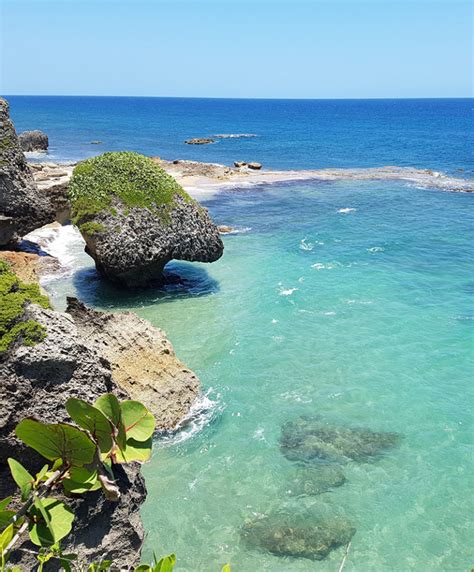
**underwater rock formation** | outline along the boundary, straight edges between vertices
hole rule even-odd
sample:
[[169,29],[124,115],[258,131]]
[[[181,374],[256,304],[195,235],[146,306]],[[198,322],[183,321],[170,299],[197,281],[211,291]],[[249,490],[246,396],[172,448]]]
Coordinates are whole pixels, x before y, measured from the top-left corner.
[[55,212],[50,200],[47,196],[39,192],[20,146],[15,130],[9,115],[9,106],[6,100],[0,98],[0,214],[3,222],[1,226],[1,240],[0,245],[6,245],[29,232],[54,220]]
[[349,543],[356,531],[355,527],[344,517],[339,515],[319,515],[313,511],[306,511],[299,513],[274,513],[254,520],[244,524],[241,530],[241,536],[248,546],[261,549],[277,556],[301,557],[313,560],[323,560],[332,550]]
[[164,281],[163,268],[171,259],[205,262],[212,262],[220,258],[224,248],[217,227],[211,220],[207,211],[189,196],[174,179],[149,158],[130,152],[118,153],[107,153],[83,162],[75,168],[69,187],[73,220],[78,226],[86,242],[86,252],[94,259],[98,271],[113,281],[132,287],[138,287]]
[[110,364],[114,381],[134,399],[141,401],[154,414],[157,429],[166,430],[173,429],[188,412],[200,389],[200,382],[196,375],[177,358],[171,344],[163,332],[132,312],[108,313],[98,311],[88,308],[76,298],[68,298],[67,313],[72,316],[79,335],[84,343]]
[[346,482],[346,478],[342,470],[337,464],[318,463],[313,466],[304,466],[298,468],[295,476],[286,487],[289,494],[293,496],[309,496],[318,495],[340,486]]
[[360,462],[368,461],[372,458],[381,454],[387,449],[392,448],[399,443],[399,434],[387,432],[376,432],[363,428],[350,428],[330,425],[324,422],[318,417],[307,417],[303,416],[293,421],[289,421],[283,425],[280,440],[280,447],[284,456],[290,460],[308,462],[322,459],[343,462],[349,459]]
[[47,151],[49,144],[49,140],[47,135],[41,131],[37,130],[23,132],[19,134],[18,138],[22,151],[24,152]]

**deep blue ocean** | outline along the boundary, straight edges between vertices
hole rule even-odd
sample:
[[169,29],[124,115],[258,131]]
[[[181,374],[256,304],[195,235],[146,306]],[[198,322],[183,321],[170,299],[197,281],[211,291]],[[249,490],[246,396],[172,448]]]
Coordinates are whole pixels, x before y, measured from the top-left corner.
[[[459,169],[473,169],[473,99],[416,100],[257,100],[108,97],[10,97],[11,113],[18,131],[34,129],[44,130],[50,137],[50,160],[76,160],[106,151],[131,150],[168,159],[189,159],[230,164],[235,160],[258,161],[270,168],[291,169],[337,167],[368,167],[388,165],[409,166],[455,172]],[[185,139],[211,136],[217,134],[253,134],[257,137],[219,139],[213,145],[191,146],[184,144]],[[102,141],[102,145],[91,145],[91,141]]]
[[[230,561],[233,572],[339,572],[347,549],[344,572],[466,572],[473,567],[472,551],[474,502],[473,423],[474,397],[474,263],[473,194],[423,188],[397,181],[314,181],[226,189],[203,201],[216,222],[233,226],[238,232],[224,237],[225,255],[212,265],[171,262],[170,267],[184,278],[182,285],[130,294],[106,282],[96,272],[77,230],[65,226],[52,251],[70,264],[70,274],[44,284],[57,308],[64,308],[66,295],[76,295],[92,306],[113,311],[131,309],[166,331],[179,357],[200,376],[204,393],[179,431],[156,439],[152,461],[143,468],[149,495],[141,513],[147,533],[143,557],[177,552],[176,572],[214,572]],[[40,128],[50,135],[50,160],[79,159],[108,150],[131,149],[168,159],[185,158],[231,164],[235,160],[256,160],[272,168],[354,167],[400,165],[437,169],[461,177],[472,177],[472,100],[284,101],[176,99],[11,97],[11,109],[18,131]],[[361,428],[399,434],[397,445],[378,457],[340,462],[346,482],[320,494],[308,494],[308,468],[286,458],[280,446],[281,427],[303,416],[318,416],[323,423],[341,428]],[[283,525],[294,516],[312,530],[347,519],[356,530],[351,545],[335,548],[322,560],[276,555],[245,540],[242,531],[246,524],[267,516],[282,525],[270,534],[289,534]],[[221,139],[204,148],[184,145],[187,137],[250,133],[257,137]]]

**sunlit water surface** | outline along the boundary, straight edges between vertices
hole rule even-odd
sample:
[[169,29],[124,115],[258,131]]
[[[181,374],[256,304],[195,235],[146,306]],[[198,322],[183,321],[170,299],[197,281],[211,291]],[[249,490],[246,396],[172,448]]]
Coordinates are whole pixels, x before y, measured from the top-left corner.
[[[338,571],[345,549],[340,547],[320,562],[276,556],[248,547],[239,536],[242,524],[255,516],[283,509],[297,513],[306,507],[347,516],[356,528],[344,571],[464,571],[473,567],[470,548],[474,531],[468,520],[473,508],[472,421],[473,389],[473,234],[468,212],[474,197],[384,182],[309,183],[260,187],[218,195],[206,204],[217,221],[243,231],[225,238],[225,256],[213,265],[174,263],[171,268],[188,280],[182,287],[127,295],[100,280],[75,241],[74,275],[47,284],[57,305],[63,308],[65,295],[75,293],[88,303],[108,310],[132,309],[166,331],[180,357],[199,374],[206,396],[192,421],[178,433],[157,440],[152,461],[144,469],[149,496],[142,511],[147,537],[143,556],[177,552],[179,572],[215,572],[228,560],[236,572]],[[305,414],[317,415],[334,424],[400,433],[400,445],[370,463],[351,462],[343,467],[348,482],[330,492],[311,497],[292,497],[288,491],[297,466],[282,455],[279,446],[281,424]]]

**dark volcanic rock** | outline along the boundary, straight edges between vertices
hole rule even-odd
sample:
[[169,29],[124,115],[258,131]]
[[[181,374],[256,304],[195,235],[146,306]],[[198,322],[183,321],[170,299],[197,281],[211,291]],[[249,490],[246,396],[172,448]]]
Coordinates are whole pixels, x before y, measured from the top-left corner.
[[8,104],[5,100],[0,98],[0,215],[11,218],[11,224],[15,226],[15,234],[3,231],[2,244],[6,244],[5,240],[13,241],[17,235],[22,236],[27,233],[54,220],[55,212],[48,197],[38,191],[21,149],[12,123],[9,116],[9,109]]
[[322,459],[333,461],[342,461],[350,459],[355,461],[364,462],[382,453],[387,449],[392,448],[399,443],[399,434],[384,432],[376,432],[363,428],[351,428],[329,425],[323,422],[317,417],[301,417],[296,420],[283,424],[280,442],[281,451],[289,460],[296,461],[310,462]]
[[194,138],[192,139],[186,140],[185,143],[191,145],[199,145],[210,144],[215,142],[214,139],[210,138]]
[[[13,485],[6,467],[6,458],[13,456],[23,463],[33,472],[44,464],[44,460],[19,442],[13,434],[14,427],[21,419],[31,415],[47,422],[65,421],[68,417],[63,404],[72,396],[92,401],[100,395],[112,391],[122,398],[126,398],[127,394],[116,386],[112,378],[110,364],[82,343],[72,317],[32,305],[27,308],[26,316],[44,325],[48,336],[34,347],[14,346],[0,362],[0,499],[12,493]],[[73,532],[62,544],[65,550],[78,553],[81,560],[91,561],[109,557],[123,566],[137,564],[144,535],[139,513],[140,507],[147,494],[138,465],[132,465],[114,470],[122,495],[118,503],[108,502],[100,492],[89,493],[80,498],[67,500],[77,515],[74,523]],[[35,568],[31,555],[21,551],[21,570],[31,570]]]
[[306,466],[298,468],[295,478],[287,485],[288,493],[294,496],[309,496],[318,495],[340,486],[346,482],[346,478],[340,467],[336,464],[317,463],[313,466]]
[[18,137],[21,148],[23,152],[44,151],[48,150],[49,143],[48,136],[44,133],[38,130],[22,132]]
[[[130,287],[142,286],[163,281],[163,268],[171,259],[205,262],[212,262],[221,257],[224,248],[217,227],[211,220],[207,211],[185,193],[175,180],[149,158],[133,153],[108,153],[81,163],[76,167],[69,187],[74,221],[79,227],[86,242],[86,251],[95,261],[98,271],[110,279]],[[98,196],[100,202],[92,207]]]
[[262,168],[262,164],[257,162],[250,162],[252,163],[248,163],[247,166],[250,169],[255,170],[259,170]]
[[277,556],[303,557],[313,560],[322,560],[333,550],[349,543],[356,530],[344,517],[337,515],[319,515],[313,511],[306,511],[302,513],[274,513],[245,524],[241,531],[241,536],[249,546],[265,550]]

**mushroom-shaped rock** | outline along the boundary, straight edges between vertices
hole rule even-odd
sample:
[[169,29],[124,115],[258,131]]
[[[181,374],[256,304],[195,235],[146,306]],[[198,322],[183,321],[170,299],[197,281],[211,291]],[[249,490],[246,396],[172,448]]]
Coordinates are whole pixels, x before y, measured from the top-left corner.
[[166,263],[173,259],[204,262],[212,262],[220,258],[223,252],[223,246],[217,227],[211,220],[207,211],[188,195],[173,178],[149,158],[133,152],[104,153],[106,154],[81,162],[75,169],[69,187],[73,221],[79,228],[86,242],[86,251],[95,261],[98,271],[113,281],[124,284],[129,287],[144,286],[150,283],[163,281],[163,270]]
[[9,115],[9,106],[6,100],[0,98],[0,215],[2,222],[2,230],[0,238],[0,244],[7,244],[15,240],[16,236],[21,236],[54,220],[55,213],[50,200],[47,196],[39,192],[21,149],[15,130]]
[[22,151],[25,152],[43,151],[47,151],[49,144],[49,140],[47,135],[43,131],[35,130],[31,131],[22,132],[18,137]]

